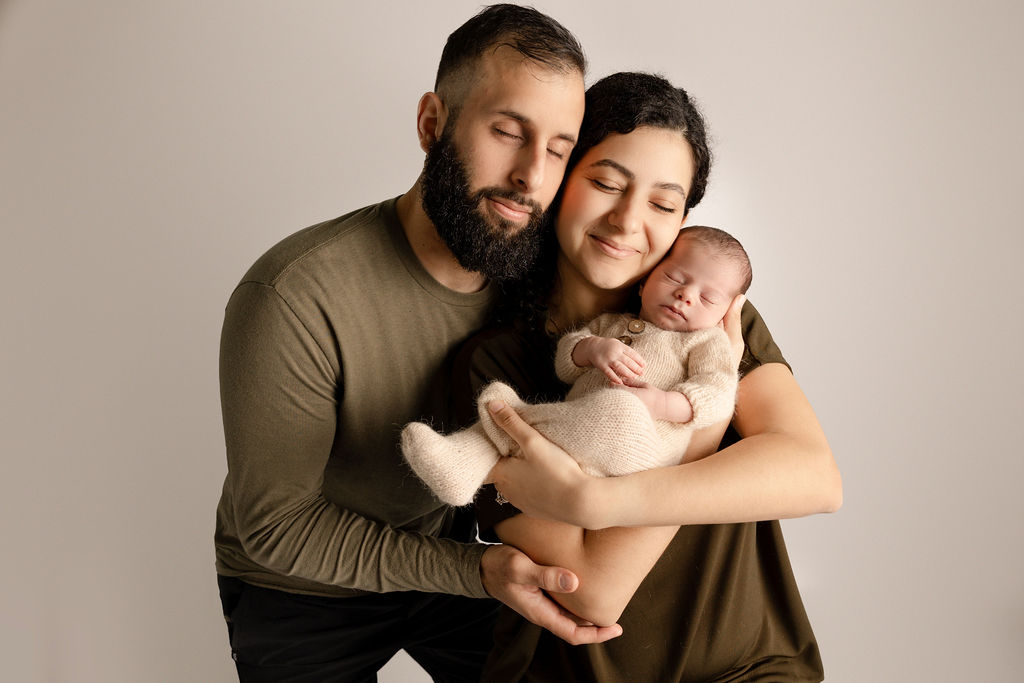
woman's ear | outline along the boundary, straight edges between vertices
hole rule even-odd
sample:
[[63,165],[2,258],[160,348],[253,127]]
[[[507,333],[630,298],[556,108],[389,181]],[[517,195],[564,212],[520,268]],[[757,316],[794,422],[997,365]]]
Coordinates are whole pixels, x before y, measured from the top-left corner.
[[437,93],[427,92],[420,98],[417,108],[417,133],[420,147],[422,151],[427,152],[432,144],[440,138],[448,116],[447,108]]

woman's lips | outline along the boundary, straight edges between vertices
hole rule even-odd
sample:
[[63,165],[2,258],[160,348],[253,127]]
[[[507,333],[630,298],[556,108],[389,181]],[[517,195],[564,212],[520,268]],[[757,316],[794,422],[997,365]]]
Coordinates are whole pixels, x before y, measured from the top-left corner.
[[634,256],[639,253],[636,249],[630,247],[602,237],[593,234],[589,237],[594,240],[600,249],[605,253],[613,258],[622,259]]

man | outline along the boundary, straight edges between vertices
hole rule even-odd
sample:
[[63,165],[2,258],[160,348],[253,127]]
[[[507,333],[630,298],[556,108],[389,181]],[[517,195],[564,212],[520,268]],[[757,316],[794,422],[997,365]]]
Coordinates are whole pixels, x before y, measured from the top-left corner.
[[229,468],[217,514],[217,570],[233,654],[241,680],[367,680],[399,649],[404,649],[438,680],[476,680],[491,641],[492,596],[571,642],[597,642],[619,634],[619,629],[578,626],[540,591],[573,591],[579,581],[565,569],[538,566],[513,548],[452,541],[454,513],[436,501],[403,464],[396,442],[400,426],[435,413],[447,358],[463,339],[486,321],[495,295],[489,280],[515,277],[532,258],[546,209],[557,191],[582,118],[584,57],[575,37],[551,19],[529,8],[498,4],[482,11],[450,36],[442,56],[434,91],[421,97],[416,115],[421,148],[428,154],[422,175],[405,195],[303,230],[279,243],[256,262],[233,293],[227,307],[221,345],[222,403]]

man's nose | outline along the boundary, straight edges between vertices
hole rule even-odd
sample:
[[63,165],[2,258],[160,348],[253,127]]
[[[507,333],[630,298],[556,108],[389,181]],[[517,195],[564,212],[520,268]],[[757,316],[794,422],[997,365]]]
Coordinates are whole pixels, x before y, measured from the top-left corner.
[[516,189],[525,194],[533,193],[539,190],[544,182],[546,158],[546,147],[535,145],[526,145],[518,153],[512,179]]

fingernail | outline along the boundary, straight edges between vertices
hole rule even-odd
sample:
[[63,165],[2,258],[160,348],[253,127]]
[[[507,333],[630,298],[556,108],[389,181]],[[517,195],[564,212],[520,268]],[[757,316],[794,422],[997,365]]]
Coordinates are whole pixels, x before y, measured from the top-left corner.
[[501,410],[505,407],[505,403],[500,400],[493,400],[488,403],[488,409],[492,412],[497,412]]
[[559,579],[559,585],[562,591],[566,591],[567,592],[571,590],[572,584],[568,576],[564,574],[562,574]]

